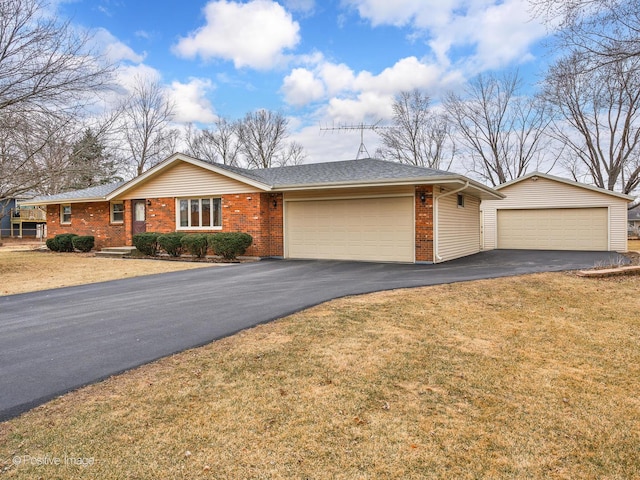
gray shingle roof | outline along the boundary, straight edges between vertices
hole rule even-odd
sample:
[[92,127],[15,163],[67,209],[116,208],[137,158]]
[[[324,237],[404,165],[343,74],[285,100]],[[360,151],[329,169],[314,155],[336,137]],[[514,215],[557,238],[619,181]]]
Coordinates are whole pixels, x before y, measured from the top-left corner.
[[[309,164],[261,169],[249,169],[221,164],[213,164],[217,168],[222,169],[251,181],[257,182],[271,189],[300,187],[327,186],[354,183],[384,183],[393,181],[412,180],[422,180],[434,178],[461,177],[454,173],[423,167],[409,165],[369,158],[365,159]],[[105,198],[123,186],[127,190],[127,182],[120,182],[111,184],[49,196],[43,196],[32,199],[33,203],[57,203],[86,201],[94,201]],[[183,155],[176,154],[166,160],[179,159]]]
[[48,201],[52,203],[58,203],[66,201],[72,201],[84,199],[88,199],[103,198],[124,184],[126,182],[118,182],[109,184],[92,187],[80,190],[71,191],[49,196],[41,196],[31,199],[32,202]]
[[222,165],[217,166],[245,176],[275,188],[282,188],[288,186],[293,186],[355,182],[371,182],[391,180],[412,179],[432,177],[456,176],[456,174],[439,170],[374,159],[361,159],[355,160],[309,164],[262,169],[250,170]]

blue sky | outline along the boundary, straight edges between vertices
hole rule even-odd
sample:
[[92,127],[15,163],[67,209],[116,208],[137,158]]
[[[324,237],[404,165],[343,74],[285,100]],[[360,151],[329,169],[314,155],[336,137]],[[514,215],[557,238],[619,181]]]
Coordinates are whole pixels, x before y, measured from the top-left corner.
[[[320,125],[369,123],[390,118],[393,96],[404,89],[424,88],[438,104],[438,97],[448,90],[458,90],[477,73],[518,68],[532,87],[548,61],[541,44],[548,32],[540,22],[531,19],[527,0],[249,0],[241,1],[219,0],[58,0],[58,15],[94,33],[97,46],[121,65],[117,81],[127,90],[136,75],[153,77],[164,84],[176,104],[176,124],[191,122],[205,126],[220,115],[234,120],[257,108],[279,110],[289,118],[292,137],[305,147],[311,162],[355,158],[359,143],[359,134],[321,134]],[[372,154],[378,138],[369,131],[364,142]]]

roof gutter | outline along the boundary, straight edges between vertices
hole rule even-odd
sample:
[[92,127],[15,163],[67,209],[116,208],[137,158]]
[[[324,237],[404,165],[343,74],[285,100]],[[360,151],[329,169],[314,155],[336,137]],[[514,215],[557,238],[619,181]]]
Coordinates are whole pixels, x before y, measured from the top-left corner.
[[438,210],[439,199],[442,198],[459,193],[469,187],[470,182],[466,181],[465,185],[458,189],[450,191],[440,195],[434,197],[434,259],[437,263],[443,260],[439,253],[439,217]]

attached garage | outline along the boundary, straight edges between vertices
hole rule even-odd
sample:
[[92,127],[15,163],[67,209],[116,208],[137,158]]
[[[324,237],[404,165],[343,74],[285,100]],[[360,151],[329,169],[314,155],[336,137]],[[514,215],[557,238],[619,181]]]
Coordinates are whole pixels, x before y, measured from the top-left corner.
[[414,199],[411,195],[394,197],[326,199],[287,201],[285,205],[285,239],[286,257],[306,259],[329,259],[375,261],[413,262],[415,257],[414,238]]
[[483,249],[581,250],[590,251],[627,251],[626,221],[627,205],[631,197],[542,173],[536,172],[495,188],[507,197],[503,201],[483,200],[481,206],[482,235]]

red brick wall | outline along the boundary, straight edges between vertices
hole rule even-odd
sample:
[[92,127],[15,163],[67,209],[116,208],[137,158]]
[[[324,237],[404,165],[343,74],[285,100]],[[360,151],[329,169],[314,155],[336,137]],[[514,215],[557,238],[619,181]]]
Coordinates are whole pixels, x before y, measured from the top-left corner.
[[71,204],[71,224],[60,224],[60,205],[51,205],[47,206],[47,236],[52,239],[55,235],[65,233],[73,233],[79,235],[91,235],[95,237],[95,249],[100,249],[106,246],[121,246],[125,244],[125,236],[126,214],[124,224],[111,224],[110,219],[110,202],[95,202],[93,203],[79,203]]
[[246,253],[250,256],[281,256],[283,251],[282,213],[283,209],[282,194],[258,193],[247,193],[243,194],[222,195],[222,231],[229,232],[242,232],[250,234],[253,238],[253,243]]
[[154,232],[167,233],[176,231],[176,203],[175,198],[171,197],[165,197],[167,198],[147,199],[146,216],[146,230],[149,232]]
[[[415,186],[415,237],[416,261],[433,262],[433,234],[434,230],[433,219],[433,187],[429,186]],[[424,192],[425,198],[425,203],[423,204],[420,197]]]
[[[283,256],[283,223],[282,216],[283,208],[282,193],[243,193],[241,194],[223,195],[221,200],[222,212],[222,228],[218,230],[197,230],[192,233],[239,232],[249,233],[253,238],[253,244],[245,254],[252,256]],[[165,233],[176,231],[176,199],[172,197],[147,199],[146,224],[147,231]],[[125,201],[126,245],[132,245],[131,224],[131,201]]]
[[282,257],[284,253],[283,208],[283,195],[280,193],[261,193],[261,206],[262,230],[264,238],[266,256],[275,256]]

